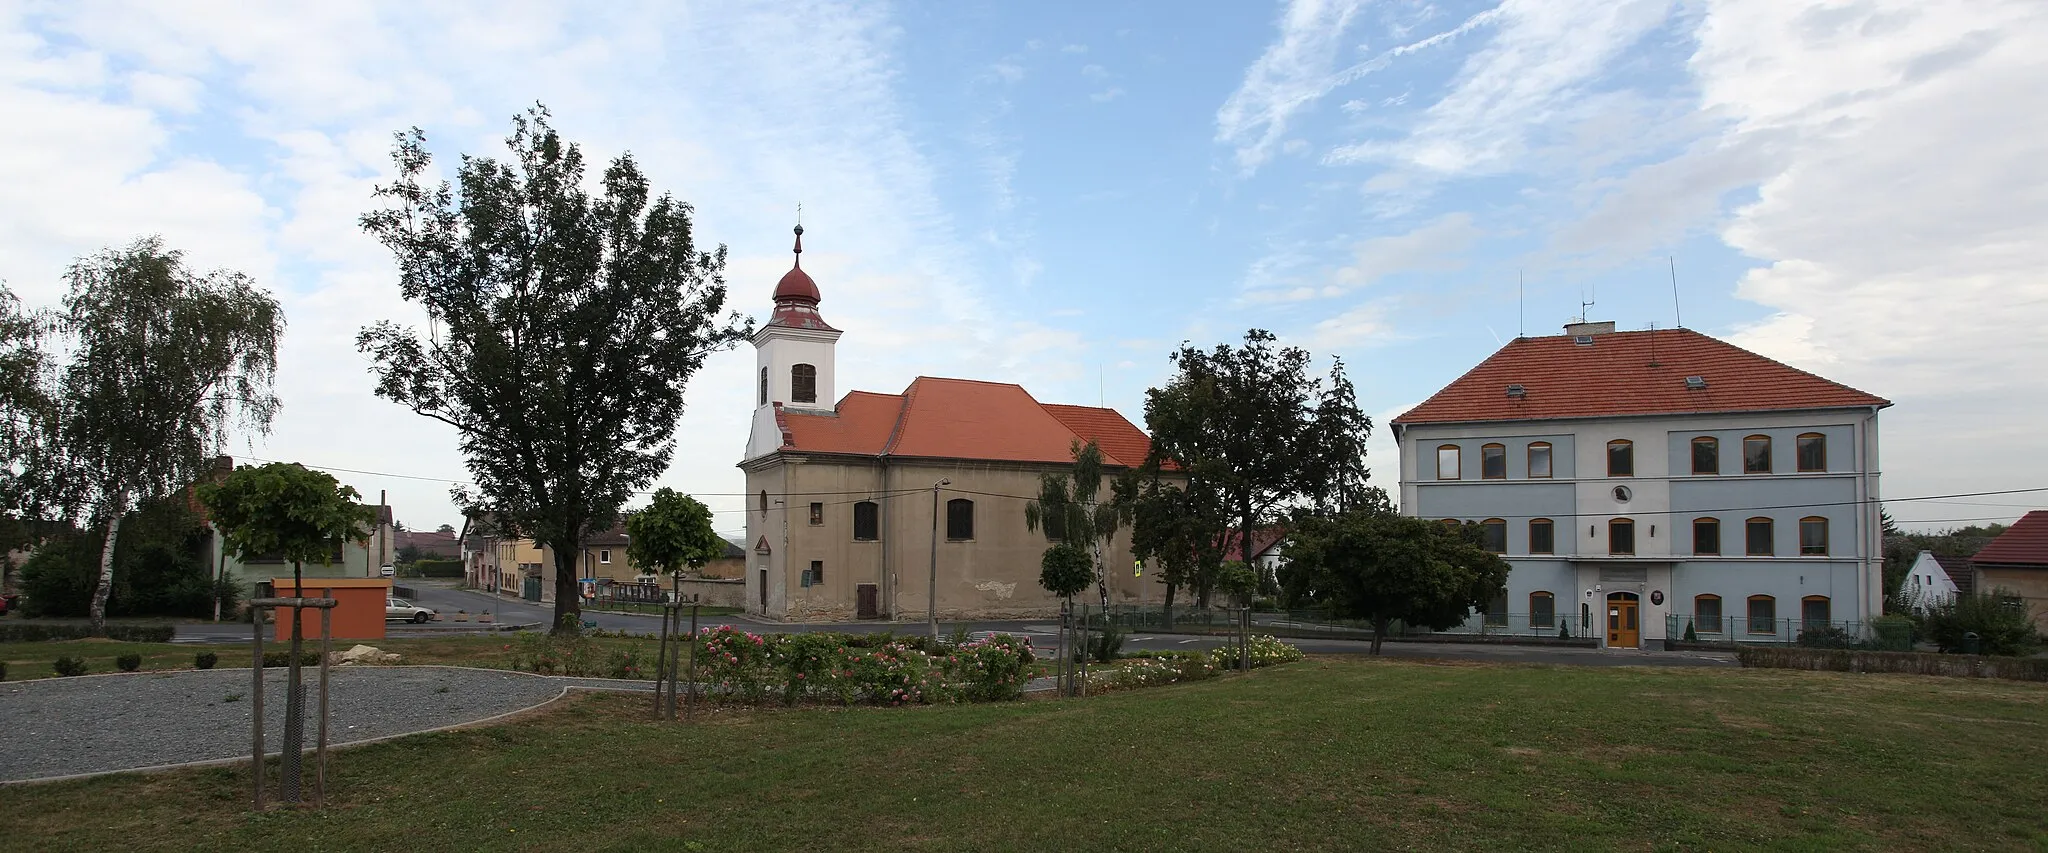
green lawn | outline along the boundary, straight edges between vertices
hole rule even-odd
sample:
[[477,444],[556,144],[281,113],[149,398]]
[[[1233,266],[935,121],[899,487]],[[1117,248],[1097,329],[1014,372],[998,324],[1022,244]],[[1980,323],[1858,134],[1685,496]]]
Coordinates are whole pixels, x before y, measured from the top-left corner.
[[2048,842],[2048,686],[2006,682],[1766,671],[1551,668],[1320,659],[1211,681],[1078,700],[909,709],[719,710],[690,725],[647,722],[644,698],[587,695],[502,726],[423,736],[337,753],[328,811],[247,814],[244,775],[221,769],[0,788],[0,848],[46,850],[793,850],[1138,850],[2037,849]]

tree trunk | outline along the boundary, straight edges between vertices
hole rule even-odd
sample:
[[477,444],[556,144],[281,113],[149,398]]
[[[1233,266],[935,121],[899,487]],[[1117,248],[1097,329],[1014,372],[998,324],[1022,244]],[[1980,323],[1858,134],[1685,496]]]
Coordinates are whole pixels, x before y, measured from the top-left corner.
[[1389,620],[1383,619],[1374,619],[1372,622],[1374,630],[1369,654],[1376,656],[1381,655],[1381,643],[1389,624]]
[[1169,581],[1166,586],[1162,619],[1162,625],[1165,630],[1171,630],[1173,626],[1173,613],[1172,609],[1177,585]]
[[555,551],[555,608],[551,632],[558,634],[573,634],[581,631],[580,586],[577,575],[577,561],[581,549],[568,550],[557,547]]
[[92,634],[101,635],[105,634],[106,611],[114,573],[114,559],[119,527],[125,514],[125,496],[116,493],[103,544],[99,577],[89,609],[89,618]]

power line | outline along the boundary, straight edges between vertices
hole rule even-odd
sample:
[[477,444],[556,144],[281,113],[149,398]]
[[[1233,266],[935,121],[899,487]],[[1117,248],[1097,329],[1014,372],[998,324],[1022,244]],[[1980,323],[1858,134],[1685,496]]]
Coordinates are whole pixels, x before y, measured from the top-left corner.
[[[342,467],[298,462],[305,467],[324,471],[352,473],[362,475],[474,486],[478,484],[473,481],[453,478],[443,478],[346,468]],[[847,491],[768,493],[770,497],[864,495],[873,494],[878,490],[855,490]],[[686,494],[699,497],[755,497],[760,493],[721,493],[692,491]],[[272,463],[284,461],[251,456],[243,456],[239,458],[257,462]],[[654,494],[658,489],[633,491],[633,494]],[[923,489],[913,489],[909,491],[923,491]]]

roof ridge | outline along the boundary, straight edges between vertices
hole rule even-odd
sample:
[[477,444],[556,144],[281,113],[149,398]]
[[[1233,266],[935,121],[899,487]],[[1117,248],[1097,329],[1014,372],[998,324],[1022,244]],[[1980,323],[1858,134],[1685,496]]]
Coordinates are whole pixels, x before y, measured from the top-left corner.
[[1016,388],[1025,392],[1028,397],[1029,393],[1021,384],[1012,382],[1000,382],[989,380],[971,379],[952,377],[929,376],[921,374],[913,379],[910,387],[914,387],[918,382],[926,380],[975,384]]
[[1714,337],[1688,329],[1679,329],[1690,333],[1701,339],[1731,350],[1761,359],[1783,368],[1831,385],[1881,400],[1886,407],[1892,404],[1890,400],[1789,364],[1774,358]]
[[919,377],[908,386],[902,394],[894,395],[898,400],[898,410],[889,435],[877,457],[887,457],[893,452],[901,440],[914,400],[918,383],[923,377]]

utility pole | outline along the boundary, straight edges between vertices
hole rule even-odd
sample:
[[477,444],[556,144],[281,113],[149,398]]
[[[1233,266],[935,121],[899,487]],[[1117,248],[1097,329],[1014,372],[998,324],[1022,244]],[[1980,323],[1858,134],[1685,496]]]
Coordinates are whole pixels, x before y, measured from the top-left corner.
[[940,637],[936,615],[936,560],[939,524],[939,495],[941,487],[950,485],[950,479],[942,479],[932,486],[933,501],[930,568],[928,594],[928,621],[932,638],[936,641]]

